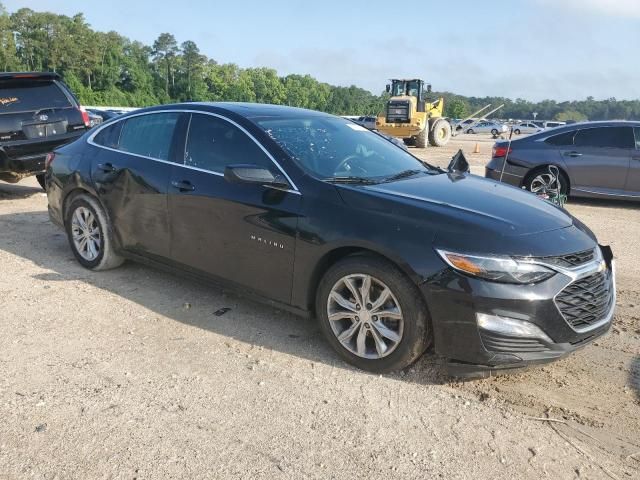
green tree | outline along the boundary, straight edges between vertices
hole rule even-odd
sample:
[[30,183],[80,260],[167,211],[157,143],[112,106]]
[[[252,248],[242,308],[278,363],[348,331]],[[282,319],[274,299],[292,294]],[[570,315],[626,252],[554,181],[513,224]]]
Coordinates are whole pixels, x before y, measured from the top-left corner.
[[165,72],[165,94],[169,97],[170,95],[169,88],[170,80],[173,87],[175,84],[174,73],[173,68],[176,57],[179,51],[175,37],[169,33],[163,33],[154,41],[152,53],[153,58],[157,65],[162,66]]
[[562,111],[558,113],[554,116],[554,120],[561,121],[583,121],[587,120],[587,116],[582,113],[574,110],[565,110],[567,111]]

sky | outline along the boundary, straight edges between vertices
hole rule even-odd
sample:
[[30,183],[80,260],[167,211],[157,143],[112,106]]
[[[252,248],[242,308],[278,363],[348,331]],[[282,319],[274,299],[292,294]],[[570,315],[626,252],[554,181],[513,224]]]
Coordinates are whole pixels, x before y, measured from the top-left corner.
[[232,62],[244,67],[264,66],[274,68],[282,75],[291,73],[310,74],[321,81],[336,85],[357,85],[379,94],[391,77],[420,77],[432,84],[434,89],[470,96],[501,96],[538,101],[544,99],[577,100],[592,96],[596,98],[640,99],[640,62],[637,55],[640,42],[640,0],[478,0],[393,2],[377,0],[323,0],[314,2],[287,0],[243,0],[239,1],[199,0],[168,1],[162,0],[0,0],[11,13],[21,7],[70,15],[81,12],[95,30],[113,31],[150,45],[161,32],[172,32],[178,41],[194,40],[204,54],[220,63]]

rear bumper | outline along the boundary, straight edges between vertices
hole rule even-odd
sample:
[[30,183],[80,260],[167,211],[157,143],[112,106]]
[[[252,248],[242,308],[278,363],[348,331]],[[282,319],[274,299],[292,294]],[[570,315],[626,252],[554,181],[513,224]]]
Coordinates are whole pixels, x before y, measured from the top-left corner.
[[[512,168],[508,164],[503,173],[500,170],[496,170],[489,167],[485,167],[485,178],[491,179],[512,185],[518,187],[522,185],[524,181],[524,172],[514,172]],[[500,180],[501,174],[502,174],[502,180]]]
[[[436,352],[449,360],[448,369],[451,376],[476,377],[490,376],[500,372],[553,361],[563,357],[593,341],[607,332],[611,326],[615,307],[615,266],[608,247],[602,247],[607,267],[604,271],[598,269],[598,264],[594,262],[573,278],[561,273],[539,284],[526,286],[494,283],[461,275],[453,271],[446,272],[435,281],[420,286],[430,308]],[[578,328],[569,323],[556,301],[558,294],[583,279],[598,272],[604,275],[611,295],[606,311],[587,327]],[[529,328],[527,332],[504,329],[507,322]],[[492,323],[480,321],[483,317],[492,319]]]
[[0,145],[0,179],[10,181],[17,181],[24,177],[36,174],[43,173],[45,169],[45,159],[47,154],[60,146],[71,142],[75,140],[83,134],[84,130],[69,133],[55,137],[55,139],[33,140],[28,140],[9,142]]

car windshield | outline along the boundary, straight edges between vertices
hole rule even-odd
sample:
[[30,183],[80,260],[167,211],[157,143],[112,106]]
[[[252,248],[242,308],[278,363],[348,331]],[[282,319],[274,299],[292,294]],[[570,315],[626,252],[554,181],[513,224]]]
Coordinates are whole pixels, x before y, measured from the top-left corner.
[[436,169],[423,163],[413,156],[383,137],[347,120],[336,117],[314,116],[299,118],[272,118],[257,120],[257,124],[298,162],[303,168],[314,176],[325,180],[356,179],[375,181],[384,181],[397,176],[403,177],[428,173],[437,173]]

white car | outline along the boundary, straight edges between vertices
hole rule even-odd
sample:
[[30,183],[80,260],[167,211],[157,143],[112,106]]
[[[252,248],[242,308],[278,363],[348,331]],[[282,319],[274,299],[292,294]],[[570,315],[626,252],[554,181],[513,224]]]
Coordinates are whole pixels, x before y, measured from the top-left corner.
[[545,130],[532,122],[523,122],[513,126],[513,133],[517,135],[524,134],[532,134],[540,132]]
[[489,133],[495,136],[504,133],[508,132],[507,126],[501,123],[488,121],[481,121],[476,124],[471,126],[465,130],[465,133],[471,134],[480,133]]

